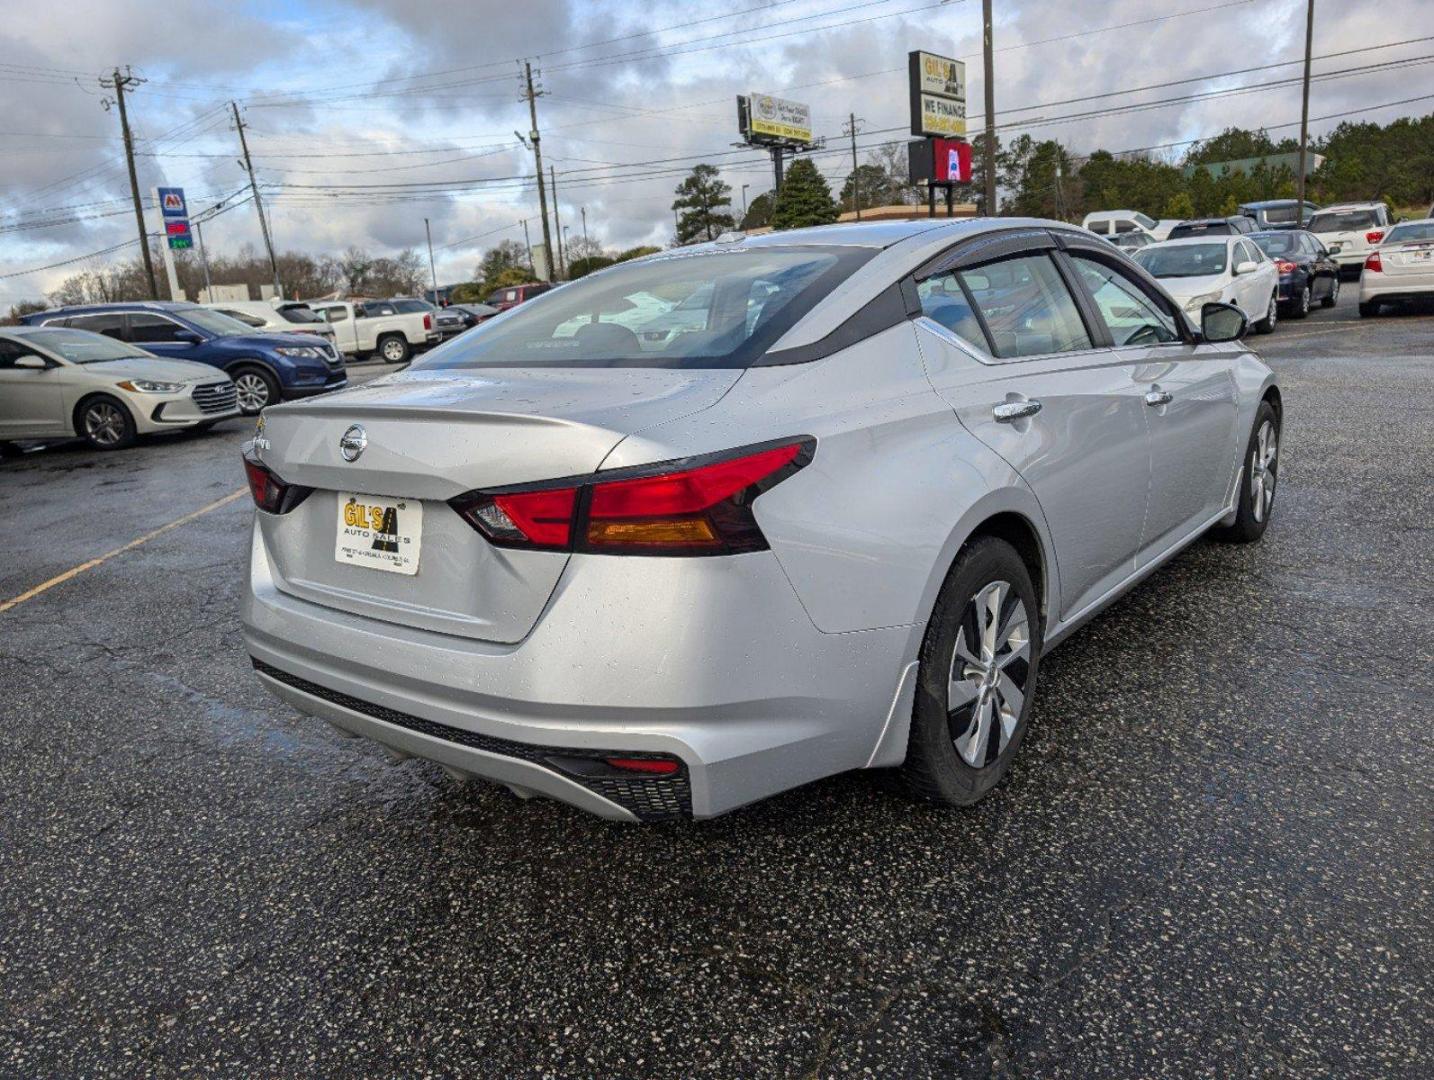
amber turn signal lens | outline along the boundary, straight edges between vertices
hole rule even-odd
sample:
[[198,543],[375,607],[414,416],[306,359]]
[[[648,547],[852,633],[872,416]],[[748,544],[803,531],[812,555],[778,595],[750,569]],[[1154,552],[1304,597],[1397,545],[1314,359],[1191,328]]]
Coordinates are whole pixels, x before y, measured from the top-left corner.
[[587,535],[588,541],[594,545],[623,544],[714,544],[718,538],[706,518],[689,518],[648,521],[626,521],[620,520],[590,521]]

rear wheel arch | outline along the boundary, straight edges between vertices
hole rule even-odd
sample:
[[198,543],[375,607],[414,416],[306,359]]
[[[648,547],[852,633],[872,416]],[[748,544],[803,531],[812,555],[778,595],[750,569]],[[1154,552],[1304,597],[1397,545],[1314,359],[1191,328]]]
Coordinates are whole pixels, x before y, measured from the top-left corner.
[[1266,389],[1262,395],[1262,400],[1270,403],[1278,422],[1282,425],[1283,417],[1283,407],[1281,394],[1277,386],[1272,385]]
[[974,543],[984,537],[991,537],[1005,541],[1016,550],[1030,575],[1040,603],[1040,621],[1043,629],[1050,626],[1051,574],[1048,567],[1049,559],[1040,533],[1030,518],[1018,511],[1006,510],[994,514],[978,523],[966,536],[951,563]]

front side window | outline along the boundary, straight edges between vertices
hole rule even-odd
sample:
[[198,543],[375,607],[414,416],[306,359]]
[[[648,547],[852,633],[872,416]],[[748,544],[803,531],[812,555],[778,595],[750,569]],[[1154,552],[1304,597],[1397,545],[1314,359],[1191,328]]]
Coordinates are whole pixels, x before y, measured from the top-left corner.
[[1154,246],[1138,252],[1133,258],[1155,278],[1201,277],[1224,273],[1227,263],[1227,244],[1221,242],[1205,244],[1186,244],[1167,246]]
[[124,318],[122,314],[115,312],[76,316],[66,321],[69,327],[81,329],[118,339],[122,337],[123,332]]
[[130,317],[130,340],[138,344],[153,343],[173,343],[182,340],[178,335],[185,331],[184,327],[165,317],[147,313],[132,313]]
[[989,329],[993,354],[1001,358],[1014,358],[1089,349],[1094,347],[1075,303],[1049,255],[1039,254],[1011,258],[958,272],[958,278],[971,297]]
[[1161,308],[1124,274],[1106,265],[1074,252],[1073,261],[1082,280],[1090,291],[1115,346],[1158,344],[1181,340],[1174,316]]
[[870,248],[758,247],[677,255],[622,264],[525,301],[503,318],[486,324],[425,356],[414,368],[478,368],[492,366],[633,366],[702,368],[751,366],[799,318],[874,253]]

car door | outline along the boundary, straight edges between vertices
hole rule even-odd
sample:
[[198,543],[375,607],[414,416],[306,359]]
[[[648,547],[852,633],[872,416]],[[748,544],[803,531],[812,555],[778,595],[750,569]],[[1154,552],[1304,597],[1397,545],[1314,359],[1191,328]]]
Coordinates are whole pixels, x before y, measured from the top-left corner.
[[1031,487],[1042,509],[1053,542],[1060,581],[1059,617],[1065,619],[1091,605],[1134,572],[1151,475],[1144,386],[1135,379],[1135,365],[1100,345],[1054,257],[1055,243],[1044,230],[1024,230],[969,256],[959,248],[918,274],[917,289],[924,315],[915,324],[929,380],[967,429],[1011,464]]
[[1257,269],[1236,273],[1236,268],[1245,263],[1256,263],[1249,251],[1250,246],[1244,240],[1231,240],[1229,246],[1229,271],[1232,276],[1232,289],[1238,305],[1251,322],[1264,317],[1269,295],[1260,296],[1260,283]]
[[1234,471],[1233,439],[1237,405],[1232,366],[1240,347],[1198,343],[1185,333],[1170,302],[1123,263],[1091,245],[1071,244],[1065,250],[1076,280],[1084,287],[1112,343],[1112,353],[1130,366],[1133,380],[1142,391],[1150,437],[1151,485],[1136,565],[1146,565],[1205,525],[1222,510]]
[[197,360],[200,347],[194,339],[198,334],[165,315],[149,312],[132,312],[127,315],[126,339],[131,343],[158,356],[181,360]]
[[46,358],[48,366],[43,370],[15,367],[15,361],[24,355],[41,355],[22,341],[0,336],[0,440],[74,433],[65,414],[63,395],[64,369]]

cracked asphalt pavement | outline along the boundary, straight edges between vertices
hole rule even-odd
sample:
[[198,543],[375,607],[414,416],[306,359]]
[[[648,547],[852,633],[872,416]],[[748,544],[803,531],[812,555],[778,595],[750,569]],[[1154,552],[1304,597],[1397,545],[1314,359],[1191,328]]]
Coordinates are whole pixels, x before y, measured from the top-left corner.
[[[460,1075],[490,1077],[1428,1077],[1434,1067],[1434,493],[1434,314],[1357,320],[1352,299],[1251,342],[1283,376],[1286,416],[1280,491],[1264,542],[1244,548],[1201,542],[1045,659],[1031,732],[1007,783],[978,807],[957,813],[908,802],[883,775],[838,776],[712,822],[658,827],[618,826],[405,762],[295,713],[260,690],[241,647],[237,611],[251,508],[241,499],[167,532],[0,614],[0,1074],[8,1076]],[[164,439],[109,456],[66,444],[0,462],[0,602],[243,486],[237,448],[249,425],[231,422],[206,435]]]

